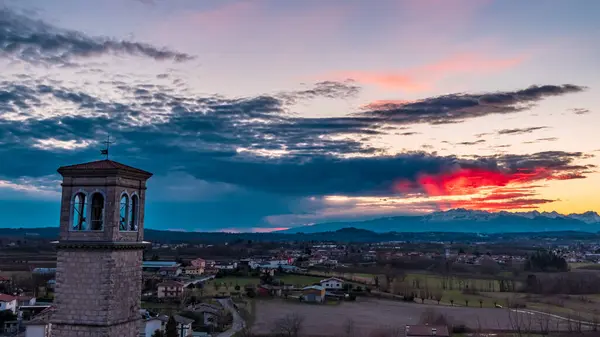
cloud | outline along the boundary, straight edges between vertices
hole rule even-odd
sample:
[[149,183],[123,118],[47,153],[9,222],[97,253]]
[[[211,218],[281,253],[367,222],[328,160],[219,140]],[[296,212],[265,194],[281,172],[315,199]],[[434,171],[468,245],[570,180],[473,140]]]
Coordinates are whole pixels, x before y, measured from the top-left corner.
[[393,105],[389,105],[382,109],[377,109],[361,112],[356,115],[374,117],[384,122],[399,124],[414,124],[418,123],[437,124],[444,124],[459,123],[465,120],[495,114],[511,114],[529,109],[537,102],[545,98],[585,91],[586,87],[570,84],[554,85],[532,86],[523,90],[474,94],[452,94],[422,99],[412,103]]
[[532,144],[542,142],[551,142],[556,141],[559,139],[556,137],[547,137],[543,138],[539,138],[532,141],[530,141],[522,142],[525,144]]
[[[371,138],[389,131],[388,126],[397,124],[454,122],[503,110],[518,111],[546,96],[578,90],[576,86],[549,86],[489,94],[459,94],[424,99],[402,105],[407,116],[399,120],[375,113],[361,112],[341,117],[309,118],[296,115],[290,108],[296,101],[315,97],[342,98],[354,91],[352,83],[317,83],[297,91],[293,90],[262,95],[230,98],[219,95],[194,94],[176,87],[147,83],[105,82],[101,87],[112,95],[100,95],[88,87],[35,78],[25,77],[10,81],[0,81],[0,156],[13,159],[0,165],[0,176],[7,182],[44,177],[59,166],[100,158],[95,147],[108,131],[117,142],[111,149],[113,159],[148,169],[156,174],[155,198],[164,202],[163,197],[176,201],[169,206],[184,205],[186,200],[205,200],[199,190],[211,190],[216,200],[202,201],[203,209],[228,227],[235,228],[243,221],[259,225],[267,216],[293,214],[318,214],[329,207],[324,198],[330,195],[416,198],[433,207],[423,177],[455,181],[483,181],[482,175],[465,176],[465,172],[488,172],[499,179],[477,185],[485,193],[504,180],[509,188],[521,181],[531,183],[562,179],[580,179],[596,168],[583,163],[588,157],[583,153],[546,152],[523,155],[510,154],[476,157],[443,156],[421,151],[390,155],[370,142]],[[158,221],[173,221],[154,213]],[[494,103],[492,112],[485,110],[490,101]],[[399,190],[401,184],[409,184],[411,189]],[[313,196],[322,202],[305,202]],[[232,208],[240,212],[224,216]],[[532,189],[531,185],[517,185],[524,189]],[[209,219],[197,221],[210,226]],[[466,109],[471,109],[467,115],[459,115]],[[175,183],[180,189],[174,189],[170,182]]]
[[14,11],[6,7],[0,7],[0,57],[13,58],[36,64],[73,65],[76,59],[87,58],[110,54],[118,54],[147,57],[158,61],[171,60],[178,62],[188,61],[195,58],[188,54],[154,46],[143,43],[112,39],[112,38],[88,36],[80,32],[62,29],[39,20],[35,20]]
[[280,93],[276,96],[290,103],[294,103],[298,100],[312,99],[318,97],[322,97],[334,99],[341,99],[355,97],[359,94],[361,88],[355,84],[353,80],[346,80],[341,82],[329,81],[318,82],[308,89],[285,92]]
[[577,115],[582,115],[590,113],[590,110],[585,108],[573,108],[568,110],[570,111],[570,112]]
[[460,74],[473,73],[477,74],[501,71],[515,66],[523,62],[526,58],[521,56],[510,58],[492,58],[481,55],[464,53],[466,54],[458,54],[442,60],[408,69],[397,71],[344,71],[326,75],[336,79],[345,78],[350,78],[355,80],[360,83],[378,86],[384,89],[393,90],[403,90],[409,92],[417,92],[426,91],[432,89],[437,81],[455,75]]
[[457,145],[461,145],[470,146],[485,143],[486,141],[482,139],[478,140],[472,141],[468,141],[455,143]]
[[460,199],[445,199],[439,200],[439,206],[444,209],[463,207],[490,210],[525,208],[534,209],[540,204],[555,201],[549,199],[537,198],[535,190],[540,182],[546,182],[554,180],[562,180],[581,179],[595,170],[595,166],[589,164],[585,165],[575,164],[576,160],[586,159],[590,156],[579,152],[546,151],[527,155],[506,154],[483,157],[474,157],[474,161],[464,162],[452,170],[433,174],[420,173],[414,180],[402,180],[396,183],[396,189],[403,193],[422,191],[430,196],[468,196]]
[[538,130],[548,129],[548,127],[546,126],[540,126],[536,127],[519,128],[507,129],[503,129],[496,132],[500,135],[518,135],[531,133]]

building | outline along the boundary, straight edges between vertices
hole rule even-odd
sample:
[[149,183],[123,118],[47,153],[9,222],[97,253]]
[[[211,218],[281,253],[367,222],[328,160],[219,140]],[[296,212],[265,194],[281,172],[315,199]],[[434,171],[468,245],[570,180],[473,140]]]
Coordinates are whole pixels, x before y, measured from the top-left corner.
[[204,273],[204,269],[203,267],[195,266],[187,266],[189,267],[185,267],[185,271],[184,271],[186,275],[196,276],[201,275]]
[[143,261],[142,266],[142,270],[145,271],[151,271],[156,272],[160,270],[161,268],[166,267],[179,267],[180,265],[179,263],[171,261]]
[[11,311],[15,314],[16,314],[17,308],[17,297],[11,295],[1,294],[0,295],[0,311],[10,310]]
[[193,306],[193,311],[202,315],[202,321],[204,326],[208,326],[217,327],[219,323],[219,318],[222,313],[222,308],[217,306],[204,303]]
[[320,285],[326,289],[339,290],[343,289],[344,281],[340,279],[336,278],[330,278],[319,281]]
[[142,285],[142,263],[143,251],[150,243],[143,241],[146,182],[153,174],[107,159],[98,161],[62,167],[57,170],[63,178],[60,217],[59,241],[55,242],[57,250],[56,287],[54,304],[56,308],[49,320],[53,337],[104,336],[137,337],[144,324],[139,314]]
[[[192,332],[192,324],[194,320],[189,318],[178,315],[173,315],[177,325],[178,336],[191,336]],[[162,315],[157,318],[161,321],[161,330],[165,331],[166,325],[170,316]]]
[[157,285],[158,290],[157,294],[158,298],[178,298],[182,296],[184,288],[184,284],[176,281],[165,281]]
[[405,337],[421,337],[430,336],[447,337],[451,336],[447,326],[420,325],[406,325],[405,330]]
[[200,258],[196,258],[196,259],[190,261],[191,266],[200,268],[204,269],[206,266],[206,262],[204,259]]
[[55,311],[55,307],[50,306],[42,311],[31,320],[24,323],[26,330],[25,337],[52,337],[55,335],[51,335],[52,330],[52,326],[50,322],[50,318]]
[[34,306],[36,303],[36,298],[31,296],[17,296],[17,305],[18,307],[25,306]]
[[302,289],[302,295],[301,299],[306,302],[322,303],[325,299],[325,294],[326,292],[324,287],[320,286],[309,286]]
[[176,277],[180,275],[182,271],[180,267],[163,267],[159,269],[159,274],[163,276],[170,277]]

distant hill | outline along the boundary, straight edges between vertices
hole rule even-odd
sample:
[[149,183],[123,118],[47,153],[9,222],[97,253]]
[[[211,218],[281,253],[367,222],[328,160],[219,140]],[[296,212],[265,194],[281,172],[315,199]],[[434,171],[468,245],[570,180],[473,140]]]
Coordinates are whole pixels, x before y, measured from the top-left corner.
[[[438,231],[384,232],[379,233],[364,229],[353,227],[347,227],[332,231],[313,233],[284,233],[280,232],[270,233],[232,233],[210,232],[187,232],[146,229],[144,233],[146,241],[165,243],[217,244],[224,243],[242,243],[246,241],[261,242],[384,242],[389,241],[432,242],[461,242],[465,243],[501,241],[508,242],[531,242],[538,243],[544,240],[581,240],[585,241],[600,240],[600,233],[594,233],[579,231],[516,232],[508,233],[493,233],[487,234],[467,232]],[[0,237],[3,241],[10,240],[56,240],[58,235],[58,228],[0,228]]]
[[436,212],[421,216],[400,216],[379,218],[365,221],[341,222],[330,222],[288,229],[280,232],[285,233],[314,233],[338,230],[344,228],[352,227],[358,229],[365,229],[379,233],[392,232],[451,232],[474,233],[512,233],[537,232],[575,231],[595,233],[600,231],[600,216],[594,212],[564,215],[554,212],[522,212],[518,213],[504,212],[491,213],[492,212],[455,209],[443,212]]

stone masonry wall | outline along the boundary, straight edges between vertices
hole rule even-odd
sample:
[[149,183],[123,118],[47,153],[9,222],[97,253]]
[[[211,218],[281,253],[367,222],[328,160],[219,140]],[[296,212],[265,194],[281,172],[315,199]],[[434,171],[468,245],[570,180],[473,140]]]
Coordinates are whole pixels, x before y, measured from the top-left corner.
[[54,324],[52,337],[88,337],[105,336],[134,337],[138,334],[136,321],[140,319],[139,313],[142,282],[141,266],[143,250],[105,250],[59,249],[57,253],[57,265],[55,301],[57,309],[52,318]]

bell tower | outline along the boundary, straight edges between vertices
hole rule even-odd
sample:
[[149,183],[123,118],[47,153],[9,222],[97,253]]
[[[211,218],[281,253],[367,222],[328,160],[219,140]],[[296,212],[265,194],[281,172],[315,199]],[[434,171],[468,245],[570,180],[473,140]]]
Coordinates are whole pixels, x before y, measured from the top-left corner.
[[61,167],[57,170],[63,176],[59,240],[55,242],[57,250],[57,265],[55,299],[56,310],[52,317],[52,337],[135,337],[139,335],[140,305],[142,274],[141,267],[143,252],[148,243],[143,241],[144,217],[146,182],[153,174],[107,159],[99,161]]

